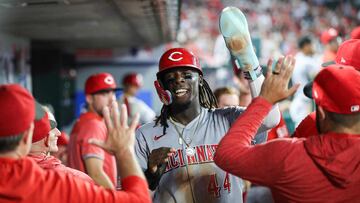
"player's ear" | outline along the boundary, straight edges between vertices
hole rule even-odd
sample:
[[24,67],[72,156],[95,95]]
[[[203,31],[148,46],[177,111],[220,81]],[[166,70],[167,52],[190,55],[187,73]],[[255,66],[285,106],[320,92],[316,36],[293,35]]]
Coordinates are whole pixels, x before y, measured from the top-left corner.
[[93,100],[92,95],[88,94],[86,94],[85,99],[86,99],[86,103],[91,104]]
[[324,107],[318,106],[317,107],[319,120],[325,120],[326,116],[327,116],[324,109],[322,108]]

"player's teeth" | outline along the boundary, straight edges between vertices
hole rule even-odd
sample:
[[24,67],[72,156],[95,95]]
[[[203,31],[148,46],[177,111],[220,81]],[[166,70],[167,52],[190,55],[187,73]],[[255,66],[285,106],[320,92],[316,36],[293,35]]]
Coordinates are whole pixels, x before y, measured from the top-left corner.
[[186,92],[186,90],[184,89],[180,89],[175,91],[177,92],[175,93],[179,93]]

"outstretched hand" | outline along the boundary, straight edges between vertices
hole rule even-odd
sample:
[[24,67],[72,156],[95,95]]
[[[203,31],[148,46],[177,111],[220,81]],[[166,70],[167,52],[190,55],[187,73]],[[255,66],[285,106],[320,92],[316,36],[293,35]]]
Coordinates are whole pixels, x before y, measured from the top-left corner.
[[290,55],[280,59],[276,65],[273,71],[272,68],[273,61],[269,60],[267,68],[266,78],[263,84],[261,89],[260,96],[264,98],[271,103],[274,104],[290,96],[295,93],[299,86],[299,84],[294,85],[289,90],[288,85],[293,72],[295,64],[295,58]]
[[105,122],[108,131],[108,135],[105,142],[100,140],[94,139],[90,139],[89,142],[90,143],[98,146],[110,153],[116,155],[122,155],[128,152],[134,153],[135,137],[135,131],[139,121],[139,115],[137,114],[131,124],[130,127],[128,126],[127,109],[125,105],[121,105],[121,113],[120,115],[117,102],[113,101],[111,107],[111,111],[107,106],[103,110],[103,114]]

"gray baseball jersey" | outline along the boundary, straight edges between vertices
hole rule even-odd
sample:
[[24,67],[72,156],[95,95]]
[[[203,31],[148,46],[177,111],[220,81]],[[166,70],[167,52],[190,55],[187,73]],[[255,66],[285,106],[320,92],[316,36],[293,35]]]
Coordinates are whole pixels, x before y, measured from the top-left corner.
[[[169,128],[167,128],[165,136],[163,133],[163,127],[159,125],[154,127],[154,122],[146,124],[137,130],[136,135],[137,143],[135,147],[137,157],[143,170],[147,169],[148,158],[152,150],[162,147],[171,147],[176,149],[176,153],[170,158],[167,164],[165,172],[162,176],[159,184],[155,191],[153,199],[154,202],[169,203],[175,202],[186,203],[197,202],[215,203],[226,202],[232,203],[239,202],[243,202],[242,195],[243,181],[239,178],[232,175],[222,170],[214,164],[213,159],[217,146],[221,139],[227,132],[231,125],[244,110],[244,108],[236,107],[227,107],[229,108],[212,110],[210,112],[206,109],[202,107],[200,115],[185,126],[170,119],[168,120]],[[260,134],[267,134],[265,132]]]

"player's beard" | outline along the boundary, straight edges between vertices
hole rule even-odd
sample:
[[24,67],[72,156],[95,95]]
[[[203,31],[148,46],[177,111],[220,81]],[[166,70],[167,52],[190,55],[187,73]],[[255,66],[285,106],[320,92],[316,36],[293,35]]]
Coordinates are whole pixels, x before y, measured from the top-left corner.
[[96,107],[96,106],[93,108],[95,112],[96,113],[101,117],[103,117],[103,113],[102,112],[104,107],[105,107],[104,105],[101,109],[101,107]]
[[194,109],[194,110],[198,108],[200,104],[199,103],[199,97],[197,96],[193,97],[191,97],[193,98],[181,103],[173,102],[170,107],[171,107],[171,112],[174,114],[178,114],[186,111],[190,109]]
[[181,112],[189,108],[190,108],[190,107],[192,103],[192,101],[190,100],[187,101],[182,103],[177,103],[175,102],[171,104],[172,111],[179,112]]

